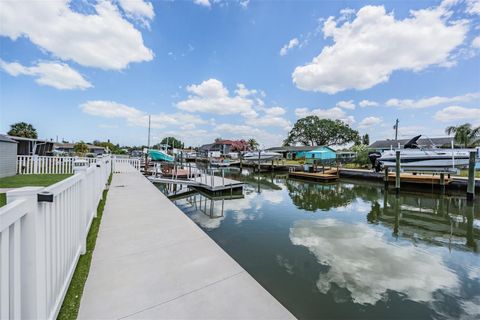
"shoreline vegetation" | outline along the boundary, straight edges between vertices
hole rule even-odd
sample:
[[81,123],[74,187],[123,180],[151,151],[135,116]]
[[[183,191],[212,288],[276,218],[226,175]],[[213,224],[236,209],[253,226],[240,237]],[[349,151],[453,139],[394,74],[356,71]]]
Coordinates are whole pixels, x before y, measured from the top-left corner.
[[108,193],[112,178],[112,174],[111,174],[108,181],[108,186],[103,192],[102,198],[97,207],[97,216],[93,219],[87,238],[87,242],[86,253],[80,256],[62,305],[56,320],[67,320],[76,319],[78,315],[80,304],[86,281],[87,280],[94,251],[99,230]]

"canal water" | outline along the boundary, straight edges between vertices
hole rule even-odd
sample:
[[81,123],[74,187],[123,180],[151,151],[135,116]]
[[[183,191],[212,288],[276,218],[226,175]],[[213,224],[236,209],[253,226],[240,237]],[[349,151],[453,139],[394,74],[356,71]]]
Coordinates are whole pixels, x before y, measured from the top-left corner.
[[173,202],[194,221],[265,288],[298,318],[307,319],[447,319],[451,318],[480,319],[480,213],[478,202],[468,207],[463,194],[442,196],[432,193],[404,192],[398,197],[383,190],[383,185],[352,180],[326,184],[287,179],[286,175],[256,175],[245,172],[231,172],[230,177],[247,183],[242,197],[237,195],[213,198],[197,193],[184,194]]

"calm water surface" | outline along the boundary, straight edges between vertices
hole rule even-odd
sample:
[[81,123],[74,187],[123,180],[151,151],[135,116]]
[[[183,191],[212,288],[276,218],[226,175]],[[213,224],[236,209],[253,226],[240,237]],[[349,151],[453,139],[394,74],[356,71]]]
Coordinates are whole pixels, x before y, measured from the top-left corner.
[[327,185],[286,179],[286,175],[254,175],[245,173],[230,173],[234,178],[248,182],[242,199],[212,199],[198,193],[175,201],[176,205],[197,224],[276,298],[298,318],[358,318],[445,319],[449,318],[480,319],[480,216],[478,203],[473,207],[466,206],[464,195],[440,195],[402,192],[400,197],[383,192],[382,185],[348,180]]

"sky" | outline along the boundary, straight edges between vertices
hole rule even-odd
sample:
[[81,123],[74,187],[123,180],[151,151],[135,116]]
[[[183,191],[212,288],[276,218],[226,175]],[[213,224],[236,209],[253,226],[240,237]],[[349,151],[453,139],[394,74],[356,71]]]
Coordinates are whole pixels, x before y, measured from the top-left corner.
[[57,0],[44,1],[0,0],[0,132],[7,132],[12,123],[23,121],[33,124],[41,138],[75,141],[109,140],[120,145],[140,145],[148,143],[148,115],[151,115],[151,142],[156,143],[166,136],[175,136],[191,147],[211,142],[216,138],[233,139],[255,138],[264,147],[280,145],[298,118],[310,115],[342,120],[362,134],[369,133],[370,140],[394,138],[394,120],[399,118],[399,137],[407,138],[420,134],[430,137],[445,136],[445,127],[467,122],[480,126],[480,0],[408,1],[288,1],[222,0],[146,1],[142,0],[80,1]]

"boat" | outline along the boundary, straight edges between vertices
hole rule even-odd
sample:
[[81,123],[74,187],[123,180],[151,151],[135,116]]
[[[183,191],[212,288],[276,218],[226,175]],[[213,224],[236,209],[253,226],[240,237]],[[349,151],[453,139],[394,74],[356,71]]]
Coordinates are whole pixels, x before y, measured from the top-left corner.
[[417,141],[422,135],[418,135],[406,143],[403,149],[393,150],[387,150],[381,153],[373,153],[369,155],[369,157],[377,172],[382,170],[384,168],[396,167],[396,151],[400,150],[400,164],[403,169],[413,170],[418,169],[418,170],[427,169],[435,170],[448,169],[459,169],[468,167],[469,163],[469,155],[471,151],[475,151],[475,149],[443,149],[439,148],[425,149],[418,146]]
[[244,154],[243,157],[244,160],[258,161],[260,158],[260,161],[271,160],[281,158],[282,156],[280,153],[264,151],[255,151],[253,152],[249,152]]
[[148,154],[153,161],[161,161],[172,162],[174,161],[174,157],[170,155],[163,151],[159,150],[149,149],[148,152]]

